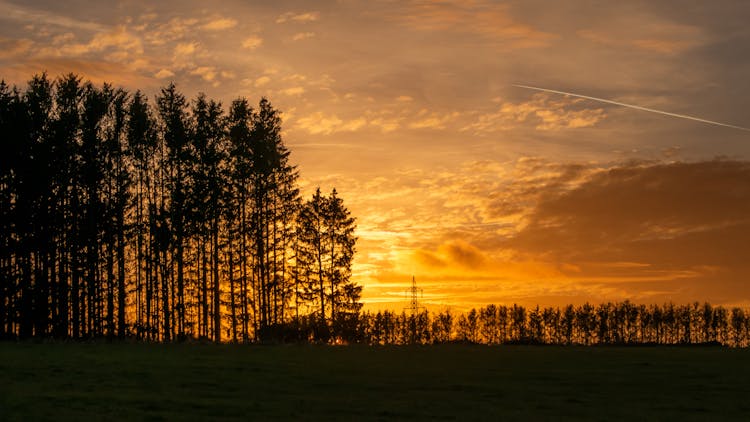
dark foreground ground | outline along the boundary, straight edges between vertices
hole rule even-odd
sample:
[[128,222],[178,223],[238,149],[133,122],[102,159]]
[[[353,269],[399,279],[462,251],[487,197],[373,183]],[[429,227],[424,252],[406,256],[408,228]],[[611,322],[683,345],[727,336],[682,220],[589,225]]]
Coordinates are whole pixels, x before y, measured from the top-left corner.
[[187,344],[175,345],[119,344],[60,344],[0,343],[0,420],[275,420],[279,419],[350,420],[375,419],[478,420],[641,419],[652,420],[750,420],[750,350],[735,350],[716,347],[672,348],[575,348],[520,346],[491,347],[458,345],[423,347],[371,347],[256,346]]

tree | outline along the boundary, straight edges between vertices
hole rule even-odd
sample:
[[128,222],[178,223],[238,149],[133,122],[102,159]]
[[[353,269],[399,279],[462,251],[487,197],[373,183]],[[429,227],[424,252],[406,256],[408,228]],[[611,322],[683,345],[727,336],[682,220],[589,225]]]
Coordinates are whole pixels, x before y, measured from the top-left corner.
[[450,341],[452,337],[453,325],[454,316],[449,309],[434,316],[432,320],[432,338],[435,343],[446,343]]
[[324,242],[325,219],[324,215],[325,209],[325,199],[318,187],[310,200],[306,201],[303,205],[298,216],[297,229],[297,236],[299,244],[298,264],[307,276],[307,282],[304,286],[302,296],[305,301],[317,303],[318,310],[317,315],[321,325],[325,325],[326,311],[326,299],[325,288],[326,266],[324,266],[324,260],[326,256],[326,248]]
[[13,166],[18,158],[17,143],[17,136],[14,126],[13,112],[14,103],[18,101],[17,93],[12,93],[4,81],[0,81],[0,133],[4,133],[4,137],[0,144],[0,340],[9,338],[12,331],[11,326],[11,316],[8,310],[13,309],[12,302],[14,294],[12,256],[13,258],[13,239],[12,235],[14,231],[13,222],[14,175]]
[[[185,250],[187,237],[186,206],[186,199],[188,186],[188,167],[190,159],[188,147],[189,123],[187,116],[187,103],[185,97],[178,92],[174,83],[161,90],[161,94],[157,99],[157,106],[162,126],[164,143],[167,151],[166,167],[166,183],[169,190],[168,203],[169,238],[170,250],[176,265],[176,281],[167,288],[165,278],[161,281],[166,284],[162,286],[164,317],[164,335],[167,341],[171,339],[176,324],[178,338],[182,339],[185,335]],[[170,321],[170,312],[168,312],[170,301],[177,313],[176,321]]]
[[280,323],[283,318],[283,309],[287,306],[289,285],[286,274],[288,248],[292,243],[289,239],[293,232],[290,227],[294,220],[294,215],[299,202],[299,191],[295,187],[297,176],[296,168],[288,163],[289,152],[282,141],[280,113],[264,97],[259,103],[257,111],[252,114],[252,126],[249,137],[252,152],[251,171],[253,181],[251,195],[253,200],[252,225],[253,252],[256,270],[254,280],[256,309],[254,313],[260,317],[256,322],[262,333],[268,326]]
[[[83,252],[85,288],[83,299],[86,304],[82,311],[86,317],[83,331],[91,336],[100,334],[103,301],[102,292],[105,282],[99,263],[104,251],[103,242],[111,241],[104,233],[109,224],[104,196],[106,195],[105,174],[107,170],[105,163],[106,154],[104,143],[101,138],[101,127],[109,106],[109,93],[98,89],[89,83],[83,87],[83,109],[81,115],[81,133],[80,156],[81,163],[80,184],[82,192],[81,199],[83,223],[78,231]],[[112,288],[114,265],[113,257],[109,254],[107,262],[109,265],[105,268],[109,303],[107,321],[107,328],[111,331],[113,324],[114,292]],[[106,235],[112,235],[108,229]]]
[[[191,107],[172,83],[160,91],[153,109],[140,91],[130,95],[107,84],[96,86],[71,73],[51,82],[44,73],[33,77],[24,91],[0,84],[0,199],[0,338],[46,336],[81,338],[101,336],[166,341],[181,340],[190,336],[221,341],[225,320],[233,341],[265,340],[267,334],[282,333],[284,338],[329,339],[329,331],[360,342],[369,319],[361,315],[361,287],[351,281],[351,265],[355,251],[354,221],[335,190],[327,197],[318,193],[315,206],[307,206],[307,219],[299,217],[303,208],[297,184],[298,173],[281,138],[281,114],[264,98],[254,111],[243,98],[233,102],[226,117],[220,104],[200,94]],[[324,330],[310,330],[315,319]],[[306,231],[298,224],[315,221]]]
[[[131,191],[132,175],[129,167],[124,134],[125,130],[127,93],[121,89],[113,90],[105,84],[105,91],[110,97],[109,123],[106,128],[105,139],[105,148],[107,169],[105,173],[108,179],[109,193],[107,200],[109,223],[105,228],[109,235],[108,251],[110,257],[114,256],[117,268],[116,282],[110,278],[109,286],[110,292],[115,288],[110,284],[117,284],[117,336],[121,339],[125,337],[127,328],[126,317],[126,304],[127,300],[126,281],[126,267],[127,263],[126,248],[126,238],[130,230],[130,225],[126,220],[132,207],[132,198]],[[109,301],[108,310],[110,317],[110,335],[114,330],[112,320],[113,306]]]
[[[249,318],[248,303],[248,263],[249,257],[248,236],[249,230],[248,217],[248,210],[252,185],[252,172],[253,166],[250,134],[252,125],[253,111],[246,99],[238,99],[233,102],[230,109],[228,123],[229,145],[229,165],[228,176],[229,182],[224,213],[227,222],[226,235],[226,242],[228,246],[227,257],[227,268],[230,287],[229,300],[231,333],[233,341],[237,341],[238,322],[242,322],[242,337],[244,341],[248,341],[248,322]],[[239,270],[239,286],[235,289],[236,274]],[[238,307],[241,312],[238,319]]]
[[315,300],[319,308],[318,316],[322,325],[335,321],[339,313],[344,317],[358,313],[361,308],[361,287],[350,281],[352,260],[355,252],[356,239],[354,232],[356,226],[354,220],[334,189],[329,197],[324,196],[318,188],[311,198],[303,205],[298,217],[298,241],[301,243],[299,257],[300,264],[309,276],[304,297],[309,300]]
[[481,338],[488,344],[496,344],[498,340],[497,313],[497,308],[495,305],[491,304],[479,309],[479,326]]
[[152,255],[155,233],[150,230],[148,211],[155,209],[155,196],[156,191],[154,182],[155,172],[153,159],[157,146],[157,138],[156,127],[146,99],[140,92],[136,92],[131,99],[128,109],[126,136],[128,149],[135,171],[135,190],[134,194],[135,210],[134,220],[131,225],[135,235],[136,249],[134,266],[135,266],[136,326],[136,335],[140,338],[154,339],[154,299],[157,293],[155,284],[156,276]]
[[[195,162],[191,170],[193,183],[189,198],[192,220],[199,237],[201,264],[201,303],[203,328],[200,332],[202,336],[209,337],[209,321],[213,323],[213,338],[217,343],[221,341],[221,308],[220,303],[221,291],[219,274],[221,266],[219,236],[222,209],[226,195],[223,180],[223,164],[226,158],[224,141],[226,136],[225,121],[220,103],[207,100],[204,95],[199,95],[194,105],[192,114],[195,120],[194,131],[191,141]],[[213,317],[209,320],[209,308]],[[208,281],[209,277],[210,281],[211,290]]]
[[355,314],[359,312],[362,306],[360,302],[362,287],[350,281],[351,271],[357,237],[353,236],[356,228],[355,221],[334,188],[326,202],[325,211],[325,233],[329,266],[327,274],[330,291],[329,301],[330,303],[331,321],[336,320],[338,313],[345,314]]
[[462,341],[472,343],[477,343],[479,339],[479,317],[476,309],[472,308],[467,314],[461,314],[458,319],[457,328],[457,338]]
[[29,107],[28,123],[30,132],[39,140],[46,138],[48,143],[46,158],[37,151],[26,151],[46,162],[49,170],[47,189],[51,207],[49,217],[54,227],[51,239],[55,245],[51,256],[50,281],[55,284],[55,306],[53,332],[55,337],[64,338],[70,335],[78,339],[81,334],[81,278],[81,238],[78,234],[81,228],[83,209],[81,184],[80,133],[83,91],[79,77],[70,74],[57,80],[54,90],[44,74],[32,79],[26,92],[26,97]]

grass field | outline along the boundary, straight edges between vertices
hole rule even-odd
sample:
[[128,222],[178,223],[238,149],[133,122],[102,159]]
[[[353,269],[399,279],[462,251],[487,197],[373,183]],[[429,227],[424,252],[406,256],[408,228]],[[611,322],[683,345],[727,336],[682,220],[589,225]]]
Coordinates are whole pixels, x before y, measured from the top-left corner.
[[587,419],[606,420],[631,418],[685,420],[750,419],[750,351],[710,347],[678,348],[550,347],[516,346],[497,347],[454,345],[423,347],[347,347],[215,345],[193,344],[60,344],[0,343],[0,420],[23,421],[48,420],[274,420],[278,419],[351,420],[425,419],[430,420],[532,420]]

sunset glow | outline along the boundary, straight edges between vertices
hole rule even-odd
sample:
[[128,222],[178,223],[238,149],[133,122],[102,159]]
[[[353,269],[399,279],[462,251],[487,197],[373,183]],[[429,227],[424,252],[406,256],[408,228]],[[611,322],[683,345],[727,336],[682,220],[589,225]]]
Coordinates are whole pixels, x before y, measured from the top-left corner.
[[201,92],[228,105],[236,97],[267,98],[283,113],[284,139],[299,170],[305,199],[319,186],[327,193],[335,187],[357,220],[357,245],[352,280],[363,285],[365,309],[404,309],[412,275],[424,291],[424,304],[430,309],[464,309],[489,303],[556,305],[628,300],[644,303],[708,301],[718,305],[750,305],[750,261],[747,256],[750,220],[750,138],[748,132],[559,94],[518,88],[515,84],[552,88],[743,128],[750,126],[750,31],[744,2],[677,4],[671,1],[598,5],[585,1],[564,2],[475,0],[276,2],[232,1],[213,6],[195,1],[52,2],[0,0],[0,79],[23,88],[30,75],[47,71],[52,78],[72,72],[97,83],[108,82],[129,90],[144,89],[151,102],[158,89],[173,81],[191,99]]

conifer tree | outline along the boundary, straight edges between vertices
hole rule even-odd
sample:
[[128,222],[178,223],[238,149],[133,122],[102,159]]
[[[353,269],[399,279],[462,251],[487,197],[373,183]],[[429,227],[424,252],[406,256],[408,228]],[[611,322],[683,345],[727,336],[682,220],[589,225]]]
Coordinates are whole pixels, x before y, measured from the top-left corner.
[[51,82],[45,74],[33,76],[24,92],[0,82],[0,130],[4,135],[0,155],[0,338],[54,335],[59,338],[128,337],[164,342],[193,336],[221,341],[225,331],[230,341],[262,341],[297,329],[296,338],[310,338],[306,331],[314,319],[320,328],[317,339],[327,339],[331,328],[361,333],[361,288],[350,281],[354,244],[354,220],[334,190],[328,198],[318,191],[303,207],[299,194],[298,172],[281,137],[281,113],[263,98],[255,111],[244,98],[234,101],[225,116],[220,104],[200,94],[191,107],[173,84],[161,90],[153,109],[141,92],[129,93],[106,84],[99,88],[71,73]]

